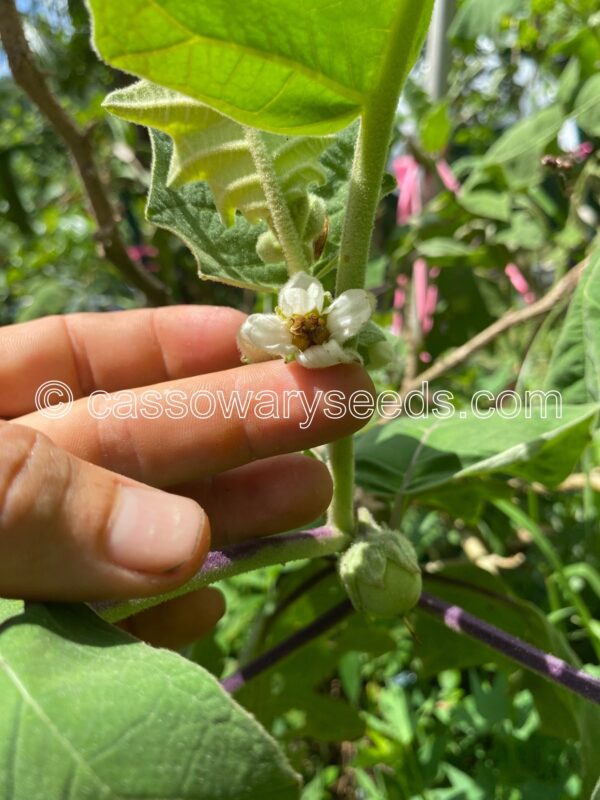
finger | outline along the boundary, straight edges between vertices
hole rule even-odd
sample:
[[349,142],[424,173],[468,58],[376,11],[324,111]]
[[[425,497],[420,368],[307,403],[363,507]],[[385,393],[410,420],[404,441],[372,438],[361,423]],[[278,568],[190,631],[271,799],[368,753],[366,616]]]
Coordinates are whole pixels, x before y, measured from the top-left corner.
[[12,418],[35,410],[35,396],[39,386],[49,381],[66,383],[76,398],[88,396],[95,388],[110,391],[147,385],[237,366],[240,360],[235,338],[245,315],[233,309],[207,306],[175,306],[165,308],[99,313],[87,313],[49,317],[0,329],[0,417]]
[[82,600],[135,597],[166,592],[192,577],[209,549],[210,531],[207,516],[195,501],[146,487],[77,459],[55,446],[43,435],[19,425],[0,422],[0,596],[39,600]]
[[[357,365],[340,365],[326,369],[308,370],[296,364],[271,361],[153,387],[149,390],[134,390],[109,401],[95,397],[92,409],[86,400],[77,401],[68,415],[60,419],[48,419],[39,414],[28,415],[19,421],[44,432],[62,447],[81,458],[152,485],[170,486],[218,473],[255,460],[312,447],[353,433],[366,423],[359,415],[352,398],[361,394],[372,402],[373,386],[366,372]],[[159,397],[158,415],[150,419],[143,415],[150,390]],[[175,392],[181,392],[181,413],[177,419],[170,415]],[[234,397],[240,402],[237,408],[231,403]]]
[[211,519],[212,549],[218,549],[243,540],[291,530],[310,523],[324,513],[330,502],[333,488],[329,471],[323,463],[304,455],[294,454],[262,460],[221,474],[197,483],[173,487],[172,491],[192,498],[201,505]]
[[120,622],[118,626],[152,646],[177,650],[207,634],[217,623],[225,612],[225,601],[221,591],[208,587],[187,594],[153,607]]

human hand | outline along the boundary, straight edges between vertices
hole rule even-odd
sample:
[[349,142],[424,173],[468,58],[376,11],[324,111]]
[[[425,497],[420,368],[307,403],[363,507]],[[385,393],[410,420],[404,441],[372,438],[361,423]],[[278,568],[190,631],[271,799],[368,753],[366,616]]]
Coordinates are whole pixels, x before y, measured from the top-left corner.
[[[233,309],[209,307],[173,307],[161,309],[52,317],[0,329],[0,419],[0,462],[0,596],[37,600],[74,601],[141,597],[166,592],[189,580],[201,565],[212,541],[213,548],[301,526],[320,516],[330,501],[332,489],[328,471],[322,463],[294,452],[353,433],[365,422],[348,414],[331,420],[318,404],[310,426],[299,427],[305,416],[300,404],[291,404],[289,418],[258,419],[254,414],[224,416],[218,406],[211,418],[199,419],[191,413],[180,419],[111,414],[102,420],[90,414],[87,398],[95,389],[112,393],[131,388],[136,399],[151,386],[164,398],[175,389],[190,397],[198,390],[230,396],[234,389],[241,393],[301,391],[310,404],[318,392],[373,390],[367,374],[355,364],[310,371],[278,361],[240,367],[235,337],[244,316]],[[208,587],[130,617],[124,627],[155,644],[178,647],[209,629],[224,612],[220,592]],[[61,381],[70,387],[77,399],[63,418],[48,418],[35,409],[35,392],[45,381]]]

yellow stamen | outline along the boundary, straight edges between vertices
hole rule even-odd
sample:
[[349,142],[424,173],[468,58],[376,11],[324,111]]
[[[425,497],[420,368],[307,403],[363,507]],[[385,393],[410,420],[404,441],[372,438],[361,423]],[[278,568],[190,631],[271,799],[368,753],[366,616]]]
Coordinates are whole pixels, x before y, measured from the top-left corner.
[[325,316],[318,314],[315,310],[305,315],[297,314],[292,315],[288,322],[288,327],[292,336],[292,343],[302,351],[303,351],[314,345],[321,345],[328,341],[330,337],[330,333],[327,327]]

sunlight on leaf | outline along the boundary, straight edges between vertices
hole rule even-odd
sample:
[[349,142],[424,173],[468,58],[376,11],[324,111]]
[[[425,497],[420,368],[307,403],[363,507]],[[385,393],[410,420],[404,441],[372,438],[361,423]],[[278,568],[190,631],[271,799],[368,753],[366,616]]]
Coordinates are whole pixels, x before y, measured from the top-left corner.
[[191,3],[187,0],[88,0],[94,23],[94,42],[100,54],[109,64],[199,100],[244,124],[278,133],[295,134],[328,134],[346,126],[363,111],[378,83],[388,47],[399,48],[398,84],[403,83],[418,54],[426,29],[432,1],[415,3],[411,0],[382,0],[370,5],[366,14],[364,0],[309,0],[299,3],[294,0],[215,0],[209,3]]
[[[252,224],[264,220],[271,225],[271,216],[255,165],[244,137],[244,130],[241,125],[193,99],[147,81],[141,81],[110,94],[103,104],[110,112],[126,120],[160,130],[168,134],[173,139],[173,149],[167,180],[168,187],[177,187],[193,181],[206,181],[209,185],[224,223],[229,226],[234,224],[236,210],[240,211]],[[325,183],[326,172],[317,159],[333,140],[325,137],[291,138],[266,134],[264,138],[288,205],[303,197],[311,185]]]

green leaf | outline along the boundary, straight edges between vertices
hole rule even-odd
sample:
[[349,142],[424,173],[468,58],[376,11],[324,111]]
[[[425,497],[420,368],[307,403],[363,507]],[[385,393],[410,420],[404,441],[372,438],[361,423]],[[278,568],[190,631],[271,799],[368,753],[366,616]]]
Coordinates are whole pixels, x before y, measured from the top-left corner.
[[292,800],[299,797],[298,780],[271,737],[223,691],[216,680],[205,671],[174,653],[149,647],[103,622],[85,606],[33,604],[4,622],[0,632],[0,796],[16,800],[44,800],[69,797],[111,800],[130,798],[226,800]]
[[186,94],[247,125],[282,134],[324,134],[342,129],[363,111],[380,82],[384,65],[392,53],[395,59],[397,84],[403,83],[418,54],[427,26],[433,0],[383,0],[365,7],[363,0],[347,0],[343,4],[320,0],[299,3],[294,0],[263,0],[259,3],[242,0],[215,0],[192,3],[187,0],[89,0],[94,22],[94,43],[101,56],[113,66]]
[[433,237],[420,242],[417,247],[419,254],[433,263],[440,266],[451,266],[458,262],[463,266],[466,262],[474,264],[479,264],[486,254],[485,248],[473,248],[467,244],[448,237]]
[[547,229],[536,219],[526,212],[518,212],[512,215],[510,227],[500,232],[493,237],[493,242],[505,245],[508,249],[513,250],[522,249],[535,251],[541,249],[548,240],[549,235]]
[[425,150],[430,153],[436,154],[445,149],[448,143],[452,129],[449,113],[447,101],[444,101],[430,108],[420,121],[420,134],[421,142]]
[[489,149],[483,161],[485,167],[498,166],[502,168],[510,185],[525,186],[540,178],[541,174],[540,158],[548,144],[556,137],[564,121],[564,116],[561,108],[556,105],[545,109],[517,123],[504,133]]
[[568,311],[550,361],[544,385],[545,390],[557,390],[561,392],[564,401],[568,403],[583,403],[600,400],[600,249],[595,251],[581,277]]
[[580,91],[576,99],[574,110],[574,114],[577,119],[579,125],[589,136],[596,136],[600,135],[600,74],[596,74],[587,81]]
[[479,484],[494,476],[511,476],[555,486],[568,475],[590,439],[590,431],[598,411],[598,405],[582,406],[563,406],[559,414],[554,414],[552,405],[545,411],[532,407],[520,412],[510,420],[494,409],[487,420],[470,412],[457,412],[449,419],[439,419],[433,416],[418,418],[405,417],[375,427],[357,437],[357,479],[362,486],[381,495],[394,495],[399,492],[409,495],[423,495],[435,489],[435,495],[440,500],[440,488],[452,486],[452,495],[462,488],[476,492]]
[[581,67],[578,58],[571,58],[566,67],[561,74],[558,87],[557,98],[563,105],[567,105],[571,100],[579,85],[581,74]]
[[496,0],[492,3],[488,0],[466,0],[459,8],[449,30],[449,36],[454,39],[475,41],[479,36],[488,36],[494,39],[499,32],[501,19],[506,16],[510,16],[516,14],[525,8],[525,0]]
[[[233,227],[228,228],[224,226],[215,206],[212,193],[206,183],[198,182],[180,187],[168,187],[167,178],[172,155],[172,143],[167,135],[151,129],[150,134],[153,152],[152,181],[145,214],[152,223],[170,231],[181,238],[193,253],[198,264],[200,277],[258,291],[276,291],[289,279],[285,264],[264,264],[256,253],[256,242],[259,234],[266,229],[264,225],[256,226],[237,214]],[[325,248],[319,261],[314,267],[314,273],[320,277],[334,268],[341,237],[347,188],[358,126],[351,126],[333,138],[320,160],[326,176],[326,182],[314,191],[325,201],[329,227]]]
[[[251,222],[257,223],[263,220],[272,226],[269,208],[241,125],[197,101],[148,81],[141,81],[122,89],[112,92],[104,102],[104,107],[117,116],[132,122],[163,131],[173,139],[173,150],[166,183],[171,188],[195,181],[206,181],[209,185],[223,221],[228,226],[234,225],[237,209]],[[322,137],[285,137],[266,133],[264,139],[288,205],[304,196],[311,185],[325,183],[326,172],[317,159],[332,142],[332,138]]]
[[458,194],[456,199],[460,206],[475,216],[503,221],[505,222],[509,220],[511,207],[511,198],[509,194],[505,193],[482,190],[475,190],[471,191],[463,191]]
[[200,277],[258,291],[276,291],[289,278],[285,264],[264,264],[256,253],[256,239],[264,227],[254,226],[238,215],[230,228],[224,226],[215,206],[212,194],[207,184],[199,182],[176,188],[168,188],[167,177],[172,154],[172,145],[167,135],[151,130],[151,138],[153,154],[152,179],[146,210],[146,215],[149,221],[176,234],[187,244],[196,259]]

